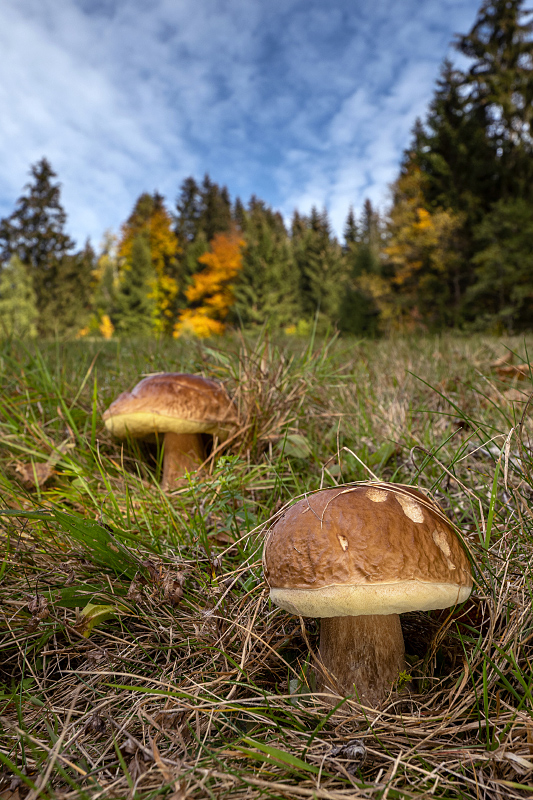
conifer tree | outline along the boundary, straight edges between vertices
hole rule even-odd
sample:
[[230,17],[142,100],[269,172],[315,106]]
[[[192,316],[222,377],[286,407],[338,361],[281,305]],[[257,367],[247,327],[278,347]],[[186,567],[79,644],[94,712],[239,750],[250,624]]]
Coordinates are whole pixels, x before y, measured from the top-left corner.
[[97,332],[104,317],[110,318],[116,306],[116,295],[119,285],[118,237],[110,231],[105,231],[100,250],[93,273],[93,280],[91,288],[93,299],[93,313],[89,326],[90,331]]
[[[533,140],[530,133],[533,120],[533,23],[527,19],[523,0],[484,0],[471,31],[456,38],[456,48],[471,62],[463,71],[445,62],[425,124],[417,123],[411,148],[406,154],[395,190],[391,219],[391,248],[389,252],[396,285],[405,302],[411,286],[413,307],[430,324],[473,324],[476,319],[509,320],[510,308],[516,303],[516,312],[522,307],[517,294],[503,288],[512,273],[520,283],[516,269],[518,261],[517,248],[523,246],[522,263],[528,263],[529,249],[524,238],[510,233],[510,214],[513,209],[527,225],[520,199],[530,204],[533,215]],[[500,250],[499,280],[495,280],[494,246],[488,244],[489,221],[509,243],[509,265]],[[405,192],[408,181],[419,174],[419,196],[415,207],[407,213],[409,202]]]
[[10,260],[4,267],[0,273],[0,337],[11,336],[18,338],[35,337],[37,332],[38,313],[33,283],[27,269],[17,255],[13,255]]
[[233,220],[238,228],[242,231],[244,231],[246,224],[246,211],[242,202],[240,198],[237,197],[234,204],[233,208],[232,215]]
[[424,177],[419,168],[411,164],[404,171],[394,186],[394,201],[389,220],[389,238],[385,250],[391,270],[390,281],[396,292],[394,306],[387,315],[389,320],[394,319],[397,325],[408,329],[420,326],[436,329],[456,323],[457,303],[453,303],[457,277],[460,273],[460,241],[462,218],[448,209],[436,209],[430,212],[425,205],[423,190]]
[[202,200],[199,187],[193,177],[188,177],[182,183],[176,204],[176,225],[175,230],[179,240],[185,247],[194,241],[198,234],[200,229],[200,221],[202,213]]
[[468,306],[479,309],[477,315],[473,317],[477,328],[487,327],[496,333],[506,332],[512,334],[531,327],[533,319],[533,251],[531,245],[533,238],[533,210],[531,204],[523,198],[510,199],[503,198],[495,204],[473,233],[478,248],[473,260],[475,271],[475,280],[467,292]]
[[56,261],[53,268],[50,272],[50,285],[46,308],[47,312],[46,324],[41,321],[40,327],[44,334],[50,336],[55,334],[68,335],[75,335],[87,325],[92,311],[92,288],[94,280],[93,274],[96,266],[96,256],[91,245],[88,240],[83,250],[72,255],[66,254],[61,259]]
[[[17,201],[15,209],[10,216],[0,221],[0,259],[5,262],[16,254],[28,270],[33,283],[39,315],[39,327],[42,333],[48,333],[59,325],[53,308],[49,306],[49,300],[59,288],[56,284],[62,271],[59,265],[62,260],[74,248],[74,243],[65,232],[66,216],[60,200],[60,185],[53,180],[57,177],[46,157],[42,159],[30,168],[31,179],[25,188],[25,192]],[[73,287],[64,285],[63,290],[68,293]]]
[[486,207],[499,196],[499,180],[494,150],[488,136],[489,122],[486,106],[472,106],[463,91],[464,75],[445,60],[425,125],[417,121],[413,133],[413,141],[404,158],[401,170],[408,170],[410,163],[421,169],[424,176],[424,200],[429,208],[450,208],[477,222]]
[[339,318],[339,327],[342,332],[358,335],[376,335],[378,331],[378,310],[370,288],[382,285],[378,279],[381,274],[381,224],[379,215],[373,208],[367,198],[359,225],[351,207],[345,225],[345,236],[344,257],[346,265],[347,276],[340,307]]
[[252,197],[248,211],[241,213],[241,224],[246,245],[243,251],[243,263],[234,286],[235,303],[232,312],[232,318],[244,325],[261,325],[267,322],[278,328],[296,323],[301,316],[299,293],[299,277],[292,258],[289,238],[280,214],[275,213],[257,198]]
[[153,298],[155,302],[154,325],[156,331],[171,333],[176,313],[179,277],[178,256],[181,251],[177,237],[173,229],[172,220],[164,204],[164,198],[156,192],[154,194],[144,193],[138,199],[130,216],[122,227],[121,236],[118,246],[118,254],[126,270],[131,268],[134,244],[139,235],[143,236],[148,247],[152,266],[155,273],[155,282],[153,290]]
[[308,218],[295,214],[292,224],[292,241],[293,253],[300,280],[300,292],[303,315],[310,320],[318,311],[324,322],[336,324],[339,318],[342,295],[347,276],[347,270],[340,245],[332,234],[328,215],[325,209],[321,212],[313,208]]
[[344,229],[345,248],[345,252],[350,251],[351,248],[355,249],[360,240],[358,228],[353,206],[350,206]]
[[230,198],[226,187],[220,187],[206,174],[200,187],[193,177],[183,180],[176,205],[176,219],[175,230],[183,249],[178,257],[180,281],[180,292],[178,302],[182,306],[186,304],[186,291],[193,281],[195,273],[203,268],[199,260],[204,253],[208,252],[209,242],[219,233],[229,232],[233,224]]
[[202,208],[200,220],[200,228],[208,241],[213,240],[216,234],[228,232],[232,226],[231,204],[227,188],[225,187],[220,187],[212,181],[206,173],[201,190],[202,204]]
[[525,18],[532,13],[524,8],[524,0],[484,0],[473,27],[468,34],[456,37],[456,47],[464,55],[473,61],[463,78],[462,83],[469,104],[475,109],[484,109],[487,116],[487,134],[499,166],[500,180],[499,198],[533,196],[532,129],[533,119],[533,21]]
[[116,305],[111,320],[119,334],[127,336],[145,336],[153,332],[155,326],[156,308],[156,277],[151,258],[149,244],[145,234],[139,233],[133,239],[130,258],[128,266],[123,272],[116,296]]

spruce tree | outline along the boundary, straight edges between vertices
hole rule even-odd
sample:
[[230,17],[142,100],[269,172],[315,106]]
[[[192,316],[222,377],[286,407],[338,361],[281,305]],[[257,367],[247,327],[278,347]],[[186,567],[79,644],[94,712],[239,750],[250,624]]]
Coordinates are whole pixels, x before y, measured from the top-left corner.
[[381,224],[379,215],[373,208],[371,202],[367,198],[359,224],[356,219],[352,208],[350,208],[345,226],[345,237],[344,256],[347,276],[339,312],[339,327],[342,332],[355,335],[374,336],[378,330],[378,310],[372,296],[363,289],[364,281],[360,280],[362,276],[378,276],[381,272],[380,246],[381,242]]
[[244,325],[261,325],[268,323],[278,328],[297,323],[301,315],[299,295],[299,277],[292,258],[289,238],[281,217],[256,198],[252,196],[247,213],[241,213],[241,228],[244,234],[245,246],[243,253],[243,263],[234,287],[235,302],[232,312],[232,320],[239,321]]
[[237,197],[234,204],[232,213],[232,217],[235,223],[240,230],[243,232],[246,224],[246,211],[241,199]]
[[456,48],[465,56],[473,61],[463,78],[462,85],[469,103],[475,109],[484,109],[487,116],[487,133],[499,166],[500,188],[500,198],[513,197],[533,197],[532,125],[533,121],[533,22],[525,19],[532,13],[524,8],[524,0],[484,0],[473,27],[468,34],[456,37]]
[[93,283],[91,288],[93,296],[93,316],[91,322],[91,328],[97,330],[104,315],[110,318],[116,305],[116,293],[119,283],[119,272],[118,239],[111,231],[105,231],[100,250],[93,273]]
[[64,335],[75,335],[87,325],[93,308],[92,299],[96,258],[94,251],[88,240],[84,249],[72,255],[67,254],[55,263],[47,305],[47,320],[46,327],[41,323],[41,328],[45,335],[53,335],[57,333]]
[[152,194],[144,193],[137,200],[129,217],[122,227],[120,240],[118,246],[118,256],[122,259],[125,271],[130,269],[133,256],[133,245],[138,236],[143,236],[149,248],[149,253],[155,276],[154,294],[155,302],[155,329],[159,332],[171,334],[177,312],[179,285],[183,283],[178,257],[182,251],[173,226],[173,221],[164,204],[164,199],[157,191]]
[[156,278],[151,259],[149,245],[145,235],[139,234],[133,239],[129,268],[124,270],[116,296],[116,305],[111,318],[114,326],[118,333],[125,336],[147,336],[154,330],[156,309],[155,298],[155,290]]
[[35,294],[32,281],[27,269],[17,255],[13,255],[10,260],[0,272],[0,337],[11,336],[18,338],[35,337],[37,332],[38,313]]
[[[524,200],[533,211],[533,139],[531,135],[533,120],[533,24],[527,16],[523,0],[484,0],[470,33],[456,37],[455,46],[470,63],[464,69],[454,68],[450,62],[445,62],[426,121],[416,125],[412,144],[403,161],[400,176],[395,186],[390,231],[393,280],[398,288],[398,298],[410,296],[415,309],[428,324],[474,324],[477,318],[487,320],[508,319],[513,307],[520,317],[524,312],[518,294],[503,288],[512,273],[517,277],[518,247],[523,247],[522,262],[528,264],[529,250],[525,239],[509,233],[510,213],[514,209],[528,228],[523,205],[514,201]],[[502,261],[497,271],[493,258],[494,246],[487,244],[490,224],[510,243],[508,265],[502,250],[497,257]],[[416,206],[407,211],[410,202],[405,191],[412,177],[418,174],[420,194]]]
[[355,248],[359,242],[360,238],[356,218],[354,213],[353,206],[350,206],[344,229],[345,248],[345,252],[349,251],[351,248]]
[[[25,192],[17,201],[15,209],[10,216],[0,221],[0,259],[7,261],[14,255],[18,256],[28,269],[33,283],[39,315],[39,327],[42,333],[49,333],[61,323],[56,317],[50,300],[58,289],[57,283],[61,272],[60,263],[74,247],[74,243],[65,232],[66,216],[60,200],[60,185],[53,180],[57,177],[47,159],[43,158],[30,168],[32,179],[25,187]],[[72,291],[74,287],[63,285],[63,291],[67,292]]]
[[293,219],[293,252],[299,273],[302,310],[305,317],[311,320],[318,311],[323,321],[336,324],[339,318],[342,295],[347,276],[347,272],[340,245],[332,234],[328,215],[325,209],[321,212],[313,207],[308,219],[296,215]]
[[183,182],[176,203],[176,225],[175,230],[179,240],[185,246],[193,242],[199,233],[202,210],[202,200],[199,187],[193,177],[188,177]]
[[478,249],[473,259],[475,270],[475,280],[467,293],[468,305],[479,310],[474,320],[477,328],[489,327],[495,333],[505,332],[512,334],[531,327],[533,316],[533,254],[531,246],[533,239],[533,210],[531,204],[524,199],[504,199],[496,202],[474,232]]
[[486,108],[482,105],[472,106],[465,95],[463,74],[447,61],[443,66],[429,110],[425,126],[418,121],[415,125],[412,144],[405,156],[401,170],[406,173],[412,164],[421,169],[424,176],[424,199],[428,209],[449,208],[467,215],[468,219],[477,222],[486,207],[499,196],[499,178],[495,152],[488,137],[489,121]]
[[202,205],[199,223],[200,228],[209,242],[214,238],[217,233],[226,233],[231,230],[232,225],[231,204],[227,188],[218,186],[215,182],[211,181],[210,177],[206,174],[202,183],[201,192]]

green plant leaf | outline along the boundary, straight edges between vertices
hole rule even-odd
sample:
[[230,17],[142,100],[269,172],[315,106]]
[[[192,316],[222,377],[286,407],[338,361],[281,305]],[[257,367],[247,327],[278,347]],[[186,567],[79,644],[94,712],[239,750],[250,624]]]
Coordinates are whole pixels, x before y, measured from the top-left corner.
[[100,605],[89,602],[81,612],[79,621],[76,625],[76,629],[85,639],[89,637],[93,628],[111,617],[116,615],[119,610],[116,606],[110,605]]

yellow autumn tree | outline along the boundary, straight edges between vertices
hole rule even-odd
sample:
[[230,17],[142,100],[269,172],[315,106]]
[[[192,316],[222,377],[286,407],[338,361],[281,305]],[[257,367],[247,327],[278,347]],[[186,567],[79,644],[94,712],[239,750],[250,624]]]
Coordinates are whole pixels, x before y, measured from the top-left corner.
[[437,208],[429,210],[426,206],[424,196],[424,175],[416,165],[412,164],[406,167],[393,187],[394,199],[388,226],[389,239],[385,252],[391,269],[390,286],[391,291],[384,291],[384,286],[380,287],[383,320],[393,326],[410,329],[420,326],[439,326],[452,320],[446,319],[450,306],[450,297],[459,268],[459,255],[460,249],[457,245],[462,223],[461,217],[448,209]]
[[118,250],[123,270],[128,269],[131,261],[134,241],[138,235],[142,235],[147,241],[156,278],[152,293],[155,303],[154,329],[159,332],[171,332],[175,314],[175,302],[179,288],[177,278],[177,257],[181,250],[177,237],[172,228],[172,219],[164,204],[163,197],[156,192],[152,195],[145,193],[139,197],[129,218],[122,226]]
[[225,329],[224,321],[234,301],[232,282],[242,268],[242,249],[244,242],[237,230],[233,230],[228,233],[217,233],[210,244],[210,251],[203,254],[197,261],[205,267],[195,274],[192,283],[185,292],[189,307],[181,312],[174,330],[174,336],[178,337],[185,334],[191,334],[200,338],[222,334]]
[[99,329],[100,333],[104,339],[108,340],[112,338],[114,331],[114,327],[108,315],[104,314],[100,320]]

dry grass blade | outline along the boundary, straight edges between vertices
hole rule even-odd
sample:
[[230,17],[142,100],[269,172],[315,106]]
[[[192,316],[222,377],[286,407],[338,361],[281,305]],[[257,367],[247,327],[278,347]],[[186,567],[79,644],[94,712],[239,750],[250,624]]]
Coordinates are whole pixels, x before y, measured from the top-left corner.
[[[24,516],[0,514],[0,795],[11,800],[97,798],[254,800],[263,797],[386,800],[421,798],[504,800],[530,797],[533,791],[533,573],[533,465],[531,404],[510,402],[490,369],[502,345],[491,339],[446,337],[409,342],[323,342],[273,341],[263,337],[225,341],[224,351],[175,343],[148,343],[144,349],[76,342],[59,359],[54,345],[22,350],[13,342],[0,351],[6,381],[0,403],[2,508],[19,510]],[[332,709],[330,696],[313,691],[312,678],[319,630],[315,620],[299,620],[270,605],[260,571],[263,532],[289,505],[319,489],[345,484],[377,487],[390,482],[417,485],[458,526],[474,557],[478,590],[470,602],[453,611],[408,614],[402,619],[411,679],[402,695],[377,710],[363,707],[349,696]],[[116,443],[103,429],[100,414],[121,386],[134,384],[142,372],[163,371],[177,362],[185,372],[217,372],[239,404],[242,426],[229,444],[230,454],[212,453],[209,471],[165,497],[156,482],[158,448]],[[27,490],[15,468],[17,461],[43,463],[60,450],[50,481]],[[76,627],[85,608],[115,609],[84,637]],[[505,340],[519,364],[527,362],[524,341]],[[59,449],[64,441],[76,442],[76,449]]]

